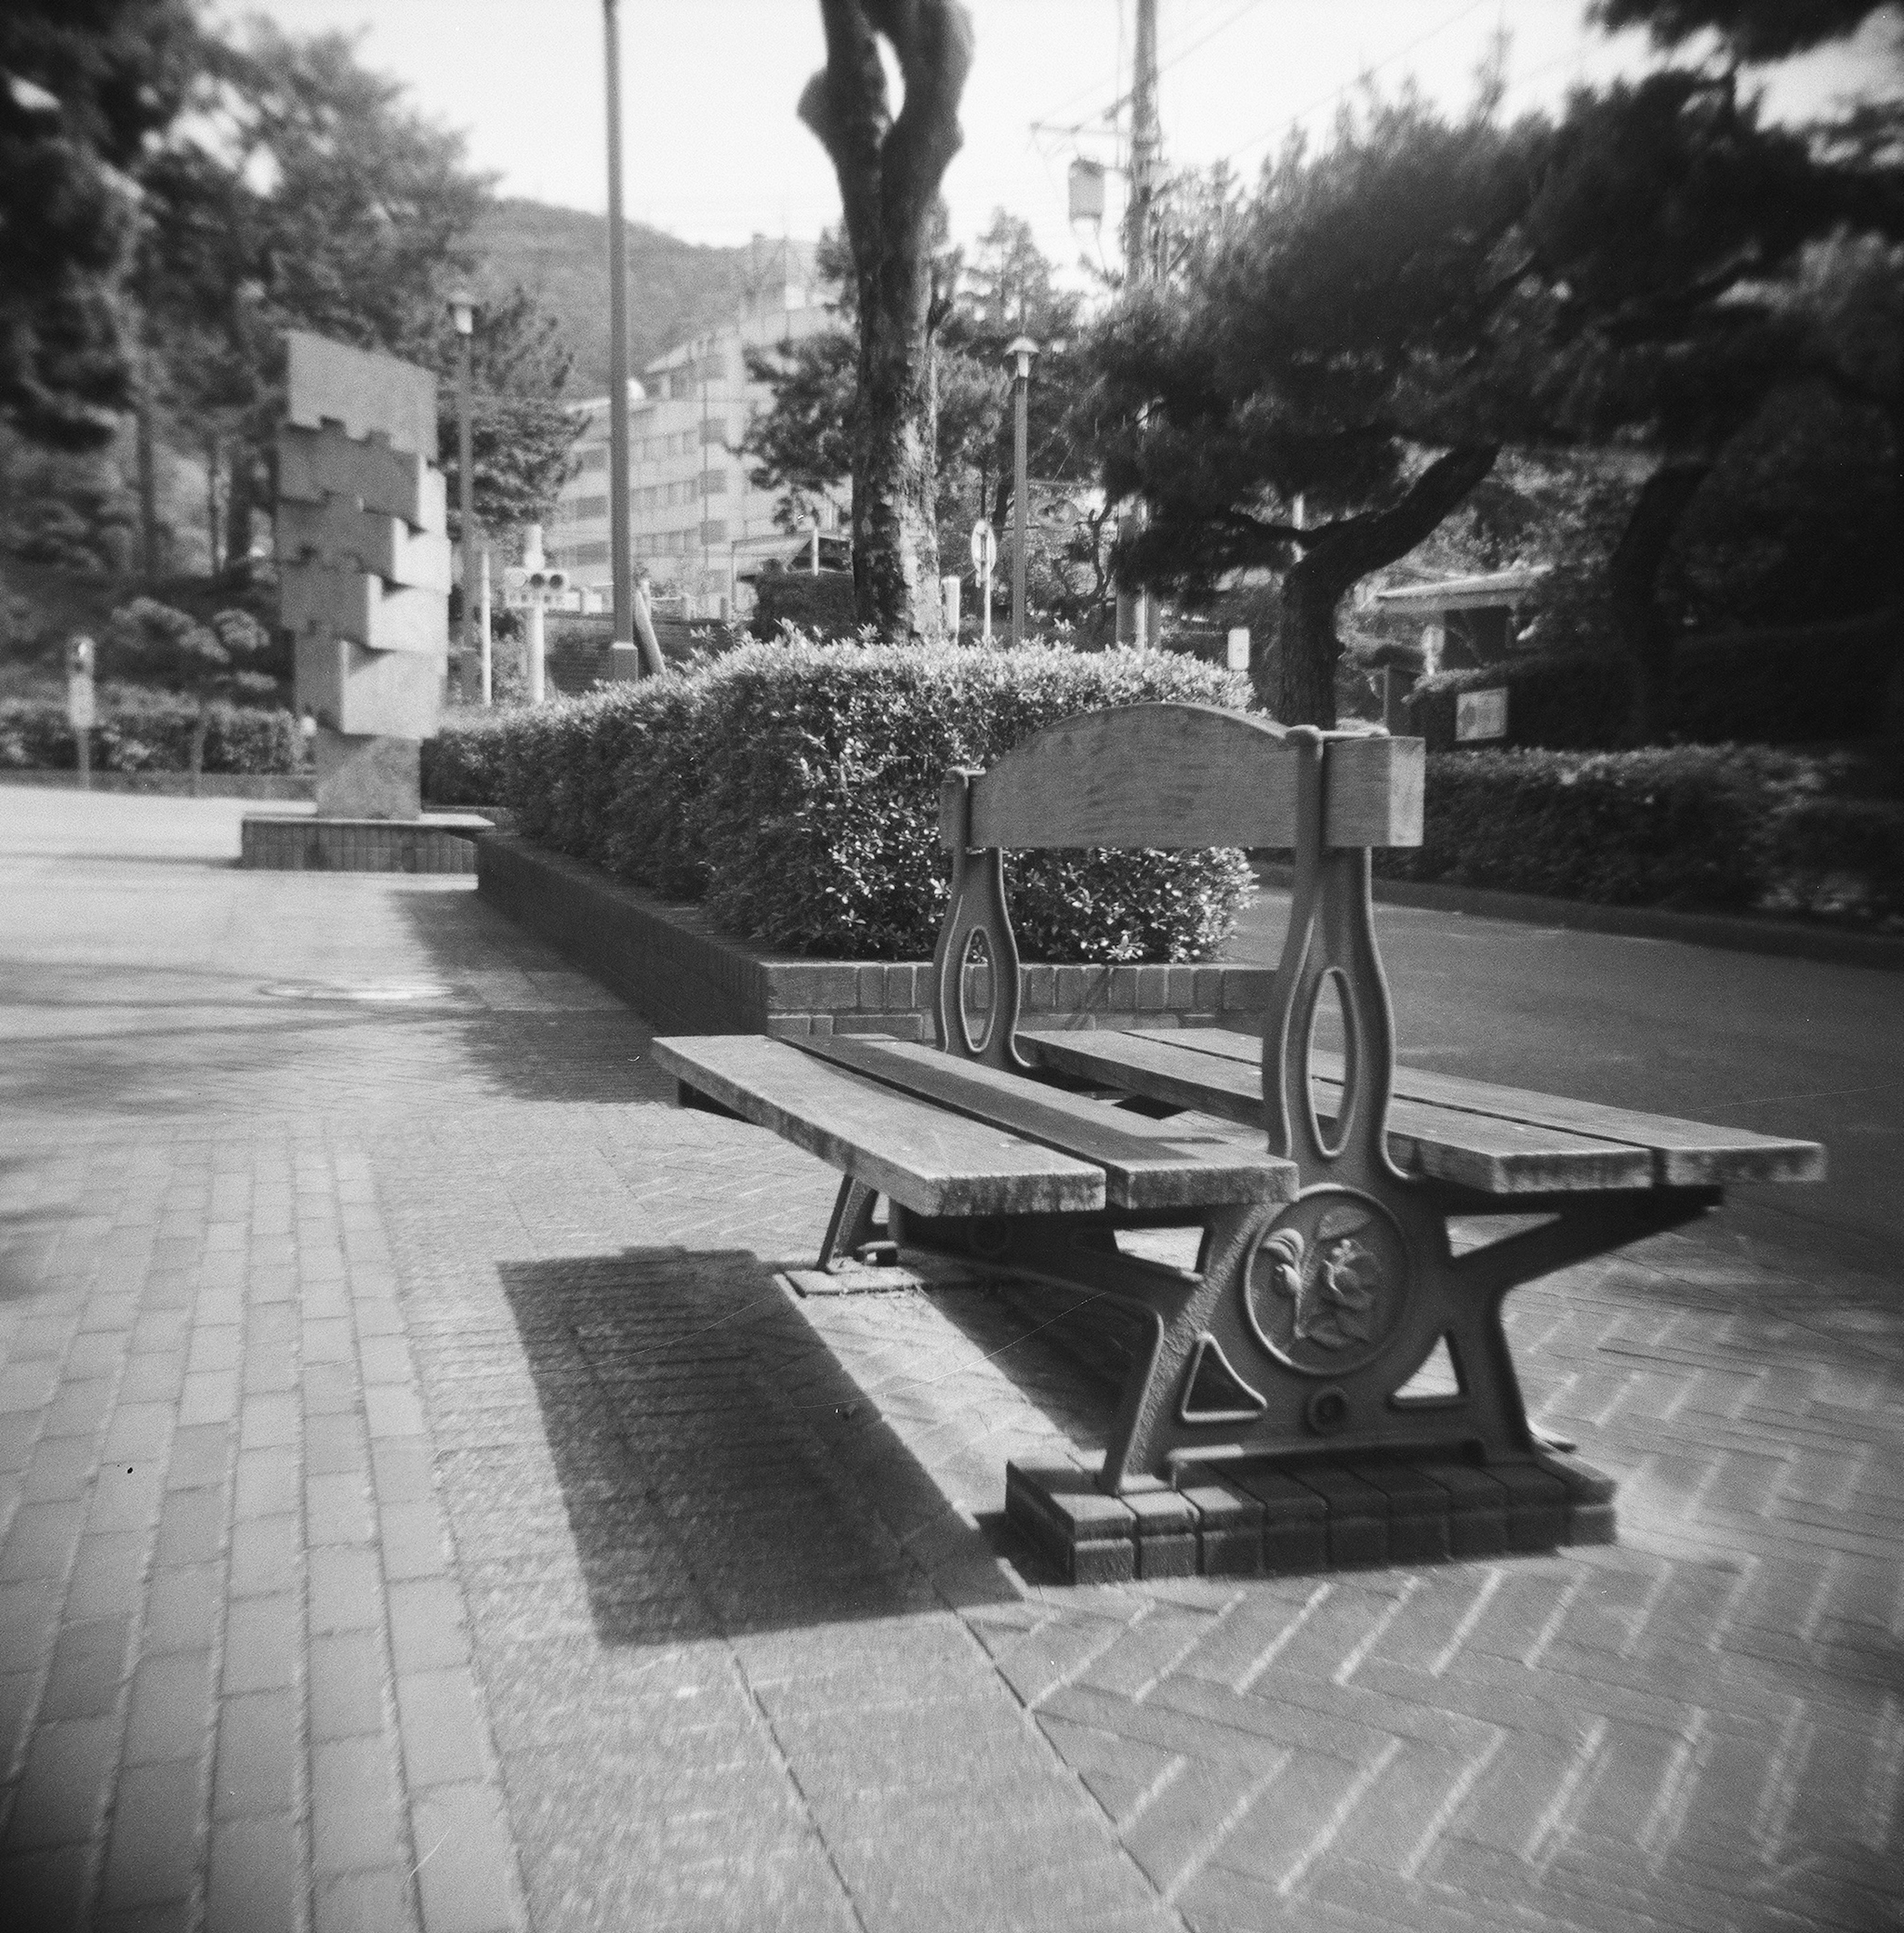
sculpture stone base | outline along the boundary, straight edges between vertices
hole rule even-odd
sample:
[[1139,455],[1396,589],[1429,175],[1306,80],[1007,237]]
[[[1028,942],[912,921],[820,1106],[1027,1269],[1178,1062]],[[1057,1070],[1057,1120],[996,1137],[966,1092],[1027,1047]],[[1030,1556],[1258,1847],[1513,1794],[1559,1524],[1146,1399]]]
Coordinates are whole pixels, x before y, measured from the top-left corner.
[[416,820],[421,814],[420,746],[417,740],[375,735],[346,735],[320,727],[314,747],[317,814],[321,819]]
[[247,816],[242,822],[240,864],[251,869],[338,872],[380,872],[473,875],[476,873],[476,839],[493,831],[491,822],[476,814],[433,813],[408,821],[263,814]]

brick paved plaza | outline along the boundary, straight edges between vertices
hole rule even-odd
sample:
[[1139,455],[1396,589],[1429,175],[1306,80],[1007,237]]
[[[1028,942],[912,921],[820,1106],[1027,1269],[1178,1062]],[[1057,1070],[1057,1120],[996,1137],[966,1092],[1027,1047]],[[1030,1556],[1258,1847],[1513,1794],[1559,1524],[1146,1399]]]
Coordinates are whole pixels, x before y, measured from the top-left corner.
[[773,1271],[810,1258],[835,1187],[833,1171],[759,1130],[673,1107],[637,1016],[478,902],[467,879],[239,872],[236,802],[0,793],[0,1921],[23,1928],[1877,1928],[1904,1922],[1904,1316],[1896,1279],[1713,1225],[1517,1294],[1512,1326],[1539,1418],[1622,1480],[1617,1547],[1414,1571],[1071,1589],[1050,1582],[1000,1528],[1005,1463],[1091,1442],[1103,1394],[1008,1302],[975,1291],[792,1302]]

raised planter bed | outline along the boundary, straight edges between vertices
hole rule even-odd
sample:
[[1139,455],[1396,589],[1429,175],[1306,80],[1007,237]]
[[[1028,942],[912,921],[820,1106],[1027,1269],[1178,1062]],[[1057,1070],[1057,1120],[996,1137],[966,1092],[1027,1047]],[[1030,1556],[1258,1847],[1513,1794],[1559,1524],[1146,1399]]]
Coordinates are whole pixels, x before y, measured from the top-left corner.
[[[931,1039],[929,961],[861,962],[820,960],[760,949],[719,931],[696,906],[671,903],[609,878],[594,867],[515,838],[489,835],[477,841],[478,888],[482,897],[614,989],[664,1033],[759,1033],[781,1038],[858,1031],[911,1040]],[[1042,1031],[1131,1025],[1260,1027],[1272,997],[1273,969],[1228,964],[1206,966],[1034,965],[1025,968],[1023,1028]]]

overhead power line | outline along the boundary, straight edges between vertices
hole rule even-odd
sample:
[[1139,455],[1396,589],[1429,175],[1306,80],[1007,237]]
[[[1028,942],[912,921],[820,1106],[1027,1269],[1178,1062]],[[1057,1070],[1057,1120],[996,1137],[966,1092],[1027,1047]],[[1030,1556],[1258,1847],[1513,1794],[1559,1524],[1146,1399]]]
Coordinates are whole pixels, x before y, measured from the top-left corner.
[[1343,98],[1359,85],[1387,68],[1497,0],[1469,0],[1467,3],[1431,29],[1374,63],[1360,70],[1354,77],[1327,94],[1321,95],[1290,116],[1269,123],[1218,160],[1217,164],[1226,164],[1278,133],[1293,129],[1318,109]]
[[[1262,0],[1242,0],[1242,3],[1215,26],[1195,40],[1182,46],[1160,62],[1156,72],[1161,76],[1228,29],[1262,3]],[[1058,128],[1042,119],[1033,124],[1036,131],[1077,134],[1102,122],[1111,122],[1133,99],[1133,93],[1128,92],[1117,96],[1107,107],[1073,124]],[[1055,113],[1102,83],[1095,83],[1092,88],[1080,89],[1047,113]]]

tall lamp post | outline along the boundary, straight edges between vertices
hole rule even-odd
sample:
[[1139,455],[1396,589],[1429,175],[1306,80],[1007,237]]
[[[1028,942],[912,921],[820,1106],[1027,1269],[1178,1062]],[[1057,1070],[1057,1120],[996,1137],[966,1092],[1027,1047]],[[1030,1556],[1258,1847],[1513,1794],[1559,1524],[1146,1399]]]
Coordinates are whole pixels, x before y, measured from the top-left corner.
[[617,0],[603,0],[608,151],[611,345],[610,417],[611,470],[609,489],[613,617],[610,675],[618,680],[641,676],[642,657],[635,642],[629,492],[629,353]]
[[476,575],[473,483],[472,424],[472,341],[475,305],[468,290],[460,287],[450,296],[448,304],[458,341],[458,434],[461,583],[460,642],[464,676],[473,651]]
[[1011,586],[1011,645],[1015,648],[1023,643],[1026,615],[1028,525],[1028,396],[1032,359],[1038,352],[1038,344],[1023,335],[1008,344],[1006,354],[1014,360],[1014,545]]

